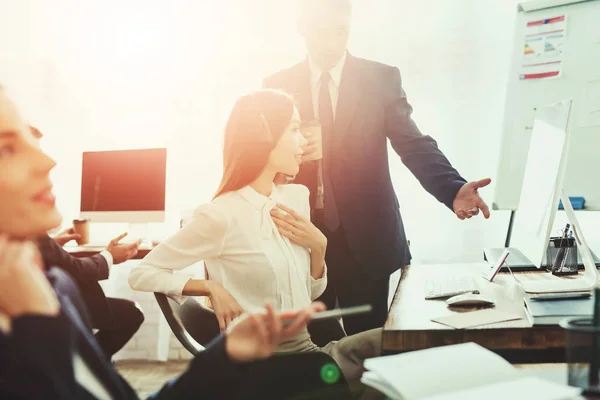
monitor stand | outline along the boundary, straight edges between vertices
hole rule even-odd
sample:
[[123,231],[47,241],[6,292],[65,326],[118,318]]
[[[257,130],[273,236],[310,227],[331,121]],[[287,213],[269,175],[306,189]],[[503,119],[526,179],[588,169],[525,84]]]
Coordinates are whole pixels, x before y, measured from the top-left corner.
[[526,279],[532,277],[532,275],[521,275],[518,279],[523,289],[526,293],[563,293],[579,291],[590,291],[596,286],[597,280],[597,271],[590,251],[567,194],[564,189],[561,192],[561,197],[568,220],[572,227],[577,245],[584,265],[584,272],[574,279],[567,279],[556,277],[551,275],[547,275],[547,279]]

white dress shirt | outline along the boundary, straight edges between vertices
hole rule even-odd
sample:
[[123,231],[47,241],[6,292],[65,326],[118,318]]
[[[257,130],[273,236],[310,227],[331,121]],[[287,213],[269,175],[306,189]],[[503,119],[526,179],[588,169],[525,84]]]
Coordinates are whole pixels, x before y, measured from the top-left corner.
[[104,250],[99,253],[99,254],[104,257],[107,263],[109,269],[113,266],[114,262],[114,260],[112,255],[108,250]]
[[75,380],[92,395],[99,400],[110,400],[112,397],[97,377],[78,353],[73,355],[73,367]]
[[329,82],[329,90],[332,103],[333,116],[335,118],[341,80],[343,70],[346,60],[346,53],[336,65],[328,71],[324,71],[320,68],[309,58],[309,63],[312,97],[312,101],[315,119],[319,119],[319,94],[321,86],[321,77],[324,72],[329,72],[331,78]]
[[309,219],[309,191],[304,186],[290,184],[273,187],[270,198],[263,196],[250,187],[221,195],[210,203],[202,205],[195,210],[193,218],[178,232],[160,244],[145,257],[140,265],[130,271],[129,284],[135,290],[162,292],[181,303],[185,300],[182,294],[183,288],[191,277],[174,272],[204,260],[210,279],[219,282],[236,300],[246,312],[264,310],[265,301],[269,300],[276,310],[303,308],[323,293],[327,284],[326,269],[320,279],[313,279],[311,275],[310,251],[280,235],[269,213],[278,202],[287,206]]

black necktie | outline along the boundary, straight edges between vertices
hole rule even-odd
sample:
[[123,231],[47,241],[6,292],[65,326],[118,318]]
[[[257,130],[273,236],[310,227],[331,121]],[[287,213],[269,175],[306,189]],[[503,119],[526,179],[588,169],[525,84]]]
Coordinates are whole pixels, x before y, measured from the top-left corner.
[[[323,155],[330,161],[331,141],[333,133],[334,119],[332,103],[329,88],[329,84],[331,77],[328,72],[324,72],[321,76],[320,82],[319,103],[319,113],[322,129]],[[334,191],[330,176],[329,162],[323,160],[322,164],[323,168],[324,209],[324,223],[328,230],[335,232],[339,226],[339,217],[335,199]]]

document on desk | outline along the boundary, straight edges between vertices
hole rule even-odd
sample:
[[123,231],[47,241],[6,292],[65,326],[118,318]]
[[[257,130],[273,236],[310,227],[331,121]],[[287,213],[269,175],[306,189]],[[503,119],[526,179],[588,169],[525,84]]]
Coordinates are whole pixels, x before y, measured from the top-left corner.
[[[501,357],[494,353],[474,343],[465,343],[456,345],[445,346],[395,355],[380,357],[366,360],[364,366],[367,370],[361,378],[361,382],[376,389],[394,400],[454,400],[474,399],[478,400],[513,399],[529,398],[552,400],[571,398],[580,393],[579,389],[561,385],[538,378],[524,377],[522,373]],[[433,375],[436,384],[430,383]]]
[[517,320],[522,319],[522,317],[516,314],[506,312],[493,309],[484,309],[475,311],[459,313],[455,313],[449,316],[444,316],[431,319],[435,322],[458,329],[462,329],[501,322]]

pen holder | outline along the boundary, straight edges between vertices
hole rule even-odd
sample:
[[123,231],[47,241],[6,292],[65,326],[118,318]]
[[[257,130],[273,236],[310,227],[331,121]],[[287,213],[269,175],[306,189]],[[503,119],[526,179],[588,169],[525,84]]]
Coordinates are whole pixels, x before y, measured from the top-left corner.
[[597,395],[600,394],[600,327],[595,327],[592,318],[571,317],[561,321],[560,325],[565,331],[566,353],[566,360],[568,367],[568,385],[583,389],[584,393]]
[[570,275],[577,274],[578,272],[577,246],[574,238],[551,238],[549,242],[546,254],[546,269],[556,275]]

